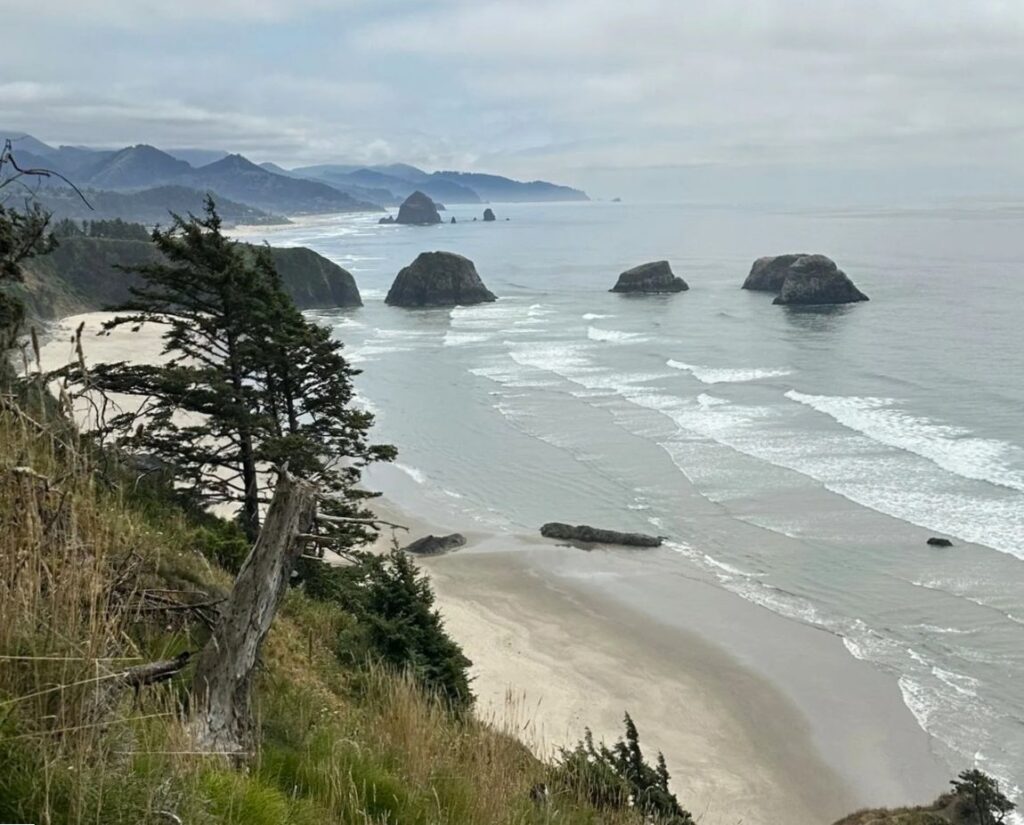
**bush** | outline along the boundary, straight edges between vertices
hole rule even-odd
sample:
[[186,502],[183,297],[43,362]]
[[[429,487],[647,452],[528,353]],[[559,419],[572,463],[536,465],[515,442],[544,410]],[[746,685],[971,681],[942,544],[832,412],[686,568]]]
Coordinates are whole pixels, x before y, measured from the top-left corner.
[[585,733],[585,738],[572,750],[562,749],[553,776],[553,784],[580,800],[605,810],[620,810],[631,806],[659,825],[693,825],[692,815],[681,807],[676,797],[669,789],[669,774],[663,755],[659,753],[654,767],[645,760],[640,746],[637,728],[627,712],[625,716],[625,737],[610,748],[603,744],[595,745],[589,728]]
[[313,598],[336,602],[356,620],[339,633],[335,651],[342,662],[359,665],[380,662],[399,671],[407,670],[423,688],[439,695],[452,710],[468,709],[473,702],[468,671],[471,663],[460,647],[448,634],[434,605],[435,598],[426,575],[420,572],[408,555],[396,548],[385,557],[355,552],[356,565],[334,569],[314,560],[300,560],[299,573],[307,593]]

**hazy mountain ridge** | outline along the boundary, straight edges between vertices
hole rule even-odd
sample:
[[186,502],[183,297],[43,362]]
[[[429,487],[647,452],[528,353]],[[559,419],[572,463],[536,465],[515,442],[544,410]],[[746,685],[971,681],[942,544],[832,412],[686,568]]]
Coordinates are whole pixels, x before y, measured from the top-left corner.
[[[369,211],[396,206],[417,189],[441,203],[476,204],[491,201],[580,201],[590,199],[583,191],[543,181],[522,182],[498,175],[452,171],[428,172],[411,164],[395,163],[379,165],[321,164],[288,169],[272,162],[257,164],[241,155],[197,148],[166,151],[144,143],[115,150],[73,146],[52,146],[26,133],[12,133],[13,151],[22,168],[49,169],[62,175],[82,190],[91,190],[90,199],[102,207],[94,214],[73,204],[70,190],[54,194],[67,185],[56,176],[39,180],[40,199],[52,206],[59,217],[115,217],[149,223],[165,222],[169,211],[195,211],[205,192],[215,196],[228,223],[275,223],[274,215]],[[193,164],[214,157],[202,166]]]

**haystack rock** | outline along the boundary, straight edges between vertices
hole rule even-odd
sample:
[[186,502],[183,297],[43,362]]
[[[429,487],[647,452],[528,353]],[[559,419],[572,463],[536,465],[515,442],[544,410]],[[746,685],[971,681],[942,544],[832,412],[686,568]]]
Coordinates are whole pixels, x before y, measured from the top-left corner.
[[385,301],[388,305],[407,307],[423,307],[469,305],[495,301],[497,297],[485,287],[472,261],[462,256],[448,252],[437,251],[421,253],[414,262],[400,271],[386,297]]
[[491,208],[485,208],[483,215],[483,220],[486,222],[492,222],[496,220],[495,214]]
[[798,253],[776,256],[762,257],[755,261],[742,287],[743,289],[759,291],[768,291],[777,293],[781,290],[783,282],[791,267],[799,258],[806,257],[808,253]]
[[435,204],[429,196],[418,190],[412,193],[400,206],[396,223],[408,225],[428,225],[441,223],[441,218]]
[[662,538],[643,534],[621,532],[596,528],[586,525],[571,525],[563,523],[553,522],[544,524],[541,528],[541,535],[548,538],[574,541],[584,543],[592,543],[648,547],[659,547],[662,543]]
[[610,291],[620,293],[673,293],[688,290],[688,286],[684,280],[674,275],[668,261],[658,261],[643,264],[624,272],[620,275],[616,284]]
[[836,265],[832,260],[822,255],[808,255],[799,258],[789,267],[789,271],[784,280],[779,294],[772,303],[781,305],[821,305],[850,303],[869,300]]

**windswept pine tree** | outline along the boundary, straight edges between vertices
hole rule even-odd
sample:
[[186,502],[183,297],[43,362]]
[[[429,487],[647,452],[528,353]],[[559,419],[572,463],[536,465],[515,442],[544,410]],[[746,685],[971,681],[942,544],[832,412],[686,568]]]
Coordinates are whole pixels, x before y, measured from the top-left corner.
[[287,460],[291,472],[336,495],[338,509],[350,515],[359,512],[358,501],[367,494],[355,490],[362,466],[392,457],[393,449],[367,442],[373,416],[353,408],[352,370],[342,355],[342,345],[302,316],[283,290],[268,251],[251,251],[224,237],[213,200],[208,197],[204,216],[174,217],[171,226],[151,235],[164,260],[131,269],[142,280],[104,330],[150,323],[163,325],[163,364],[106,363],[93,368],[88,378],[93,388],[136,398],[139,403],[112,417],[105,426],[122,447],[164,461],[200,505],[239,503],[241,525],[251,541],[259,532],[261,506],[267,499],[268,469]]

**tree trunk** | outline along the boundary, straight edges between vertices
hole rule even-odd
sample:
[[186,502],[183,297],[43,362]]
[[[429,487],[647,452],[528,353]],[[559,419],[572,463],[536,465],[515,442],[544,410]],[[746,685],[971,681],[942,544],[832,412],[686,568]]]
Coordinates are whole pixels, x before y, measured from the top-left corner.
[[295,478],[282,470],[262,531],[241,569],[212,636],[199,655],[196,665],[193,692],[196,705],[195,732],[199,744],[205,749],[221,752],[239,752],[247,750],[250,742],[252,722],[250,706],[251,683],[260,648],[276,613],[281,596],[287,587],[294,562],[303,547],[297,535],[310,531],[315,515],[315,489],[312,484]]

